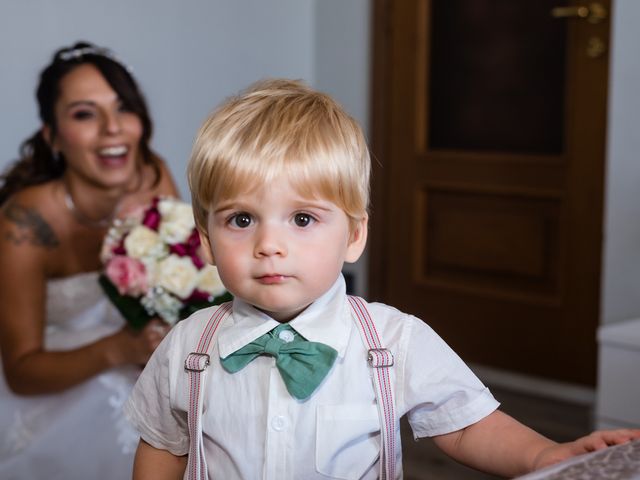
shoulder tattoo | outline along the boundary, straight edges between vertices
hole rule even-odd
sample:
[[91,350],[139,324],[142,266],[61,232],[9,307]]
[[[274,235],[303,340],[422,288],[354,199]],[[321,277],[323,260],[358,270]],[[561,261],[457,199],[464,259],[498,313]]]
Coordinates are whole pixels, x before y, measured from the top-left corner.
[[5,233],[5,239],[18,245],[23,244],[30,244],[34,246],[49,248],[54,248],[59,245],[59,241],[51,227],[41,216],[36,210],[16,204],[10,204],[2,211],[5,218],[17,227]]

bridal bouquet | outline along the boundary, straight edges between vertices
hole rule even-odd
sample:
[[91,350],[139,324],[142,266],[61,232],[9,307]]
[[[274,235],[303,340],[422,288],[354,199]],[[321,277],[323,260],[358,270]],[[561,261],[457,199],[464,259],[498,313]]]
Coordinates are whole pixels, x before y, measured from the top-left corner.
[[99,282],[109,298],[133,328],[140,329],[153,317],[159,317],[171,325],[200,309],[232,299],[220,280],[216,268],[205,263],[200,254],[200,240],[196,229],[191,206],[187,203],[174,198],[159,197],[153,200],[150,205],[140,209],[123,219],[116,220],[105,238],[101,253],[104,270],[99,278]]

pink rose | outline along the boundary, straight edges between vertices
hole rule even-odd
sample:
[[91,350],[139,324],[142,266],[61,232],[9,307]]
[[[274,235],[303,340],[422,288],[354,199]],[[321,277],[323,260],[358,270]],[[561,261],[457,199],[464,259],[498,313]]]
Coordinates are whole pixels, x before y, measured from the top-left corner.
[[105,273],[109,280],[114,284],[121,295],[139,296],[145,293],[148,288],[146,270],[144,265],[139,260],[125,256],[118,255],[111,258],[106,266]]

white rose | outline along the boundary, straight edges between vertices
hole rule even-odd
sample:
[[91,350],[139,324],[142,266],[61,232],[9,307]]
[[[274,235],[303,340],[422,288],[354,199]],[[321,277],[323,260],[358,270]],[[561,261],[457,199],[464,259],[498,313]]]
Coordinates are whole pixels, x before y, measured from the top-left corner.
[[198,279],[198,270],[189,257],[181,257],[172,254],[163,259],[157,264],[155,272],[155,285],[159,286],[176,295],[181,298],[185,299],[189,297],[196,286]]
[[128,256],[138,259],[142,259],[146,257],[157,257],[165,255],[167,250],[159,235],[154,231],[143,225],[140,225],[133,228],[124,241],[124,246],[127,252]]
[[169,244],[173,244],[185,242],[191,234],[195,226],[192,208],[190,204],[173,199],[163,199],[158,204],[158,210],[161,215],[161,221],[158,231],[160,236]]
[[225,292],[225,288],[220,278],[216,267],[210,265],[206,265],[200,270],[197,284],[197,288],[213,297],[217,297]]
[[170,325],[174,325],[178,320],[180,310],[182,306],[182,302],[172,295],[161,288],[155,288],[149,290],[146,295],[141,298],[141,302],[142,304],[150,315],[158,315]]
[[147,257],[140,260],[145,267],[145,271],[147,272],[147,277],[148,285],[150,289],[156,286],[156,274],[158,263],[158,258],[151,258]]

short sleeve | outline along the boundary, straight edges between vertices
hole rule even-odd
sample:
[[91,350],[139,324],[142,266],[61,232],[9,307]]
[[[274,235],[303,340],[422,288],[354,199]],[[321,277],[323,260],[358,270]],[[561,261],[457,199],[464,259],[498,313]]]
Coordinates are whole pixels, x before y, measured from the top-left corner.
[[462,429],[480,420],[494,411],[499,405],[490,392],[455,352],[430,327],[420,320],[411,316],[407,319],[409,324],[404,336],[406,340],[406,355],[402,367],[403,396],[408,414],[408,419],[416,438],[445,434]]
[[171,369],[177,367],[173,365],[171,354],[176,352],[175,344],[177,340],[179,328],[174,327],[165,338],[154,352],[135,385],[129,398],[124,408],[125,415],[138,430],[142,438],[155,448],[166,450],[177,456],[188,454],[189,440],[186,412],[176,408],[172,396],[172,380]]

